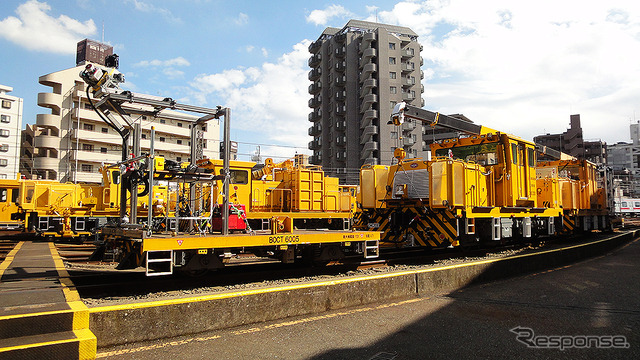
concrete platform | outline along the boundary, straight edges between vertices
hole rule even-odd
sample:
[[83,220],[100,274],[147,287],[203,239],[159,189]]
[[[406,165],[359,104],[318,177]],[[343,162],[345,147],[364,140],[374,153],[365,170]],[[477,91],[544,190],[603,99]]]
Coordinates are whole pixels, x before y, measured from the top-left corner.
[[369,305],[305,316],[208,332],[192,336],[182,336],[166,340],[119,346],[101,350],[96,357],[111,359],[204,358],[214,352],[218,358],[251,359],[440,359],[640,359],[640,239],[591,259],[517,277],[464,288],[445,294],[419,297],[389,303]]
[[96,339],[89,329],[89,315],[87,307],[81,301],[71,282],[61,259],[52,243],[25,241],[17,244],[0,265],[0,359],[33,359],[37,358],[60,359],[91,359],[95,357],[96,347]]
[[320,281],[292,285],[213,294],[205,296],[90,308],[90,328],[97,337],[99,347],[138,342],[188,335],[298,316],[302,316],[380,302],[387,302],[445,294],[477,284],[498,280],[564,265],[603,254],[629,242],[640,235],[640,231],[628,231],[602,240],[536,253],[435,268],[387,273],[378,275],[344,278],[328,281]]

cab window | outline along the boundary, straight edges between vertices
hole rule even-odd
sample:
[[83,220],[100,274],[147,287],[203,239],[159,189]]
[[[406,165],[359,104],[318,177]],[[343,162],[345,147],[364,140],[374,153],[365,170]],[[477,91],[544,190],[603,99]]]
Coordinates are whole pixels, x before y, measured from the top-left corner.
[[517,144],[511,144],[512,154],[512,160],[513,164],[518,164],[518,149]]
[[535,153],[533,149],[531,148],[527,148],[527,154],[528,162],[528,166],[533,168],[534,167],[536,166],[535,159]]
[[[230,183],[235,184],[248,184],[248,171],[244,170],[235,170],[231,169],[230,172]],[[223,175],[223,169],[221,169],[219,174]]]

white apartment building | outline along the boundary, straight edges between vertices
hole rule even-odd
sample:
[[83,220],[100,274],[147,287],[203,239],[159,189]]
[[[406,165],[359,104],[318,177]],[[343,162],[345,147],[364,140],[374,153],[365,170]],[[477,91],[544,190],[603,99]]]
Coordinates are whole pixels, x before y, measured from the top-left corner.
[[10,86],[0,85],[0,179],[15,179],[19,170],[20,138],[20,131],[22,127],[23,105],[23,99],[18,97],[7,95],[14,90]]
[[[35,125],[27,125],[22,137],[21,172],[35,177],[56,180],[63,182],[88,182],[99,183],[102,178],[98,170],[102,164],[112,164],[121,160],[121,149],[122,139],[118,133],[101,120],[91,107],[86,92],[86,85],[79,75],[85,64],[39,77],[39,83],[51,88],[51,92],[38,93],[37,101],[38,105],[49,109],[49,113],[37,114]],[[165,110],[157,117],[135,115],[135,108],[127,108],[132,114],[131,119],[142,126],[141,143],[141,153],[148,152],[150,145],[150,132],[153,125],[156,134],[154,143],[155,153],[168,159],[180,162],[189,161],[191,141],[191,125],[198,117],[192,114]],[[210,120],[204,128],[203,155],[208,158],[219,158],[220,120]],[[136,94],[145,97],[158,98],[153,96]]]

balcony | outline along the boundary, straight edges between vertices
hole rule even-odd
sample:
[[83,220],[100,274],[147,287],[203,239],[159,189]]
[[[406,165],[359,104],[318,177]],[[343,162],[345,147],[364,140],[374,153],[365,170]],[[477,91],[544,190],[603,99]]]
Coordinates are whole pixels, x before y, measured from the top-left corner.
[[37,105],[43,107],[51,109],[53,114],[60,114],[62,101],[62,95],[51,93],[38,93],[37,100]]
[[342,86],[346,85],[346,75],[342,75],[344,76],[338,76],[335,80],[336,85],[338,86]]
[[375,40],[376,40],[376,34],[373,32],[369,32],[365,34],[364,34],[362,38],[362,42],[371,42]]
[[336,57],[340,58],[344,58],[346,54],[346,48],[347,47],[344,46],[336,48],[335,53]]
[[416,124],[415,121],[411,120],[407,120],[401,125],[402,131],[412,131],[416,128]]
[[402,79],[402,83],[403,87],[409,87],[414,85],[415,84],[415,80],[413,80],[410,78],[403,77]]
[[61,138],[56,136],[43,135],[39,135],[35,137],[34,143],[35,147],[40,148],[49,148],[60,149],[61,147]]
[[366,59],[367,61],[376,56],[377,54],[377,52],[375,48],[368,48],[364,50],[362,54],[362,59],[364,60]]
[[[366,65],[365,65],[362,70],[362,75],[367,74],[367,76],[372,73],[377,71],[377,67],[376,64],[371,63]],[[361,78],[361,81],[367,80]]]
[[339,43],[343,43],[346,39],[346,34],[342,33],[344,34],[339,34],[334,36],[334,40]]
[[311,56],[308,62],[309,67],[311,67],[313,68],[319,65],[321,61],[322,57],[323,56],[319,53],[312,56]]
[[58,168],[60,164],[60,159],[55,158],[43,157],[34,157],[33,160],[33,164],[35,169],[50,170],[58,169]]
[[45,114],[37,114],[36,117],[36,125],[39,127],[46,127],[59,128],[61,125],[61,119],[59,115]]
[[372,136],[378,134],[378,127],[374,125],[370,125],[368,126],[367,126],[363,129],[362,134],[363,137]]
[[322,87],[322,83],[319,81],[318,81],[311,84],[308,89],[310,94],[314,95],[321,91]]
[[78,139],[89,139],[96,142],[120,146],[122,143],[122,138],[118,134],[112,133],[103,133],[95,131],[83,130],[74,129],[68,133],[72,140]]
[[310,99],[309,98],[308,105],[311,108],[315,108],[321,105],[322,101],[322,96],[320,95],[318,95],[314,97]]
[[413,65],[406,63],[402,63],[401,68],[402,72],[411,72],[415,70],[415,67]]
[[308,75],[308,79],[312,81],[315,81],[319,79],[322,73],[322,69],[320,68],[315,68],[310,71]]
[[335,99],[338,101],[344,101],[346,98],[346,91],[342,90],[344,91],[338,91],[336,94]]
[[377,80],[373,78],[365,80],[362,84],[362,88],[368,90],[377,87]]
[[314,54],[317,53],[320,48],[321,48],[322,42],[321,40],[319,40],[312,42],[309,46],[308,51],[309,49],[309,52]]
[[321,142],[316,139],[312,141],[308,144],[310,150],[319,150],[321,147]]
[[364,112],[363,116],[363,120],[371,121],[371,120],[379,118],[378,117],[378,111],[373,109]]
[[346,136],[339,136],[336,138],[336,142],[337,146],[344,147],[346,144]]
[[336,110],[336,114],[341,115],[345,115],[346,113],[346,105],[343,104],[345,103],[341,103],[337,105]]
[[113,150],[106,153],[102,153],[101,151],[92,151],[74,150],[69,151],[69,160],[77,160],[85,162],[106,163],[116,163],[121,161],[121,152],[118,150],[113,151]]
[[361,153],[361,159],[364,159],[370,157],[374,151],[378,150],[378,143],[373,141],[369,141],[364,144]]
[[345,131],[346,129],[346,121],[344,120],[338,120],[336,123],[336,130],[341,131]]
[[317,109],[317,110],[310,113],[308,117],[308,120],[311,122],[315,122],[321,119],[322,117],[322,111],[321,109]]
[[345,71],[346,67],[346,62],[342,61],[344,62],[337,62],[335,65],[335,67],[336,71],[343,72]]
[[401,51],[401,57],[404,58],[410,58],[414,56],[415,54],[415,53],[414,49],[410,48],[409,48]]
[[411,146],[415,144],[415,140],[413,138],[409,137],[404,137],[402,140],[403,146]]
[[404,92],[402,95],[403,102],[404,101],[411,101],[415,99],[415,95],[411,94],[413,93],[408,93]]
[[321,123],[316,123],[311,127],[309,128],[308,133],[311,137],[312,136],[320,135],[322,131],[322,127]]
[[375,165],[379,165],[378,160],[378,159],[373,157],[369,157],[365,159],[363,159],[364,163],[364,164]]

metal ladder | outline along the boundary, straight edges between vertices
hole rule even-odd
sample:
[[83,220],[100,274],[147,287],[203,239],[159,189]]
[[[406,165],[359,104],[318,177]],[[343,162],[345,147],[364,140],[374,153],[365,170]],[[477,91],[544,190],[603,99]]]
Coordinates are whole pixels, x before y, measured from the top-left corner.
[[[173,274],[173,250],[163,250],[159,251],[146,251],[146,276],[152,276],[169,275]],[[166,271],[150,269],[149,264],[168,264],[168,270]]]
[[375,258],[379,257],[379,241],[377,240],[365,240],[364,243],[364,258],[366,259]]

